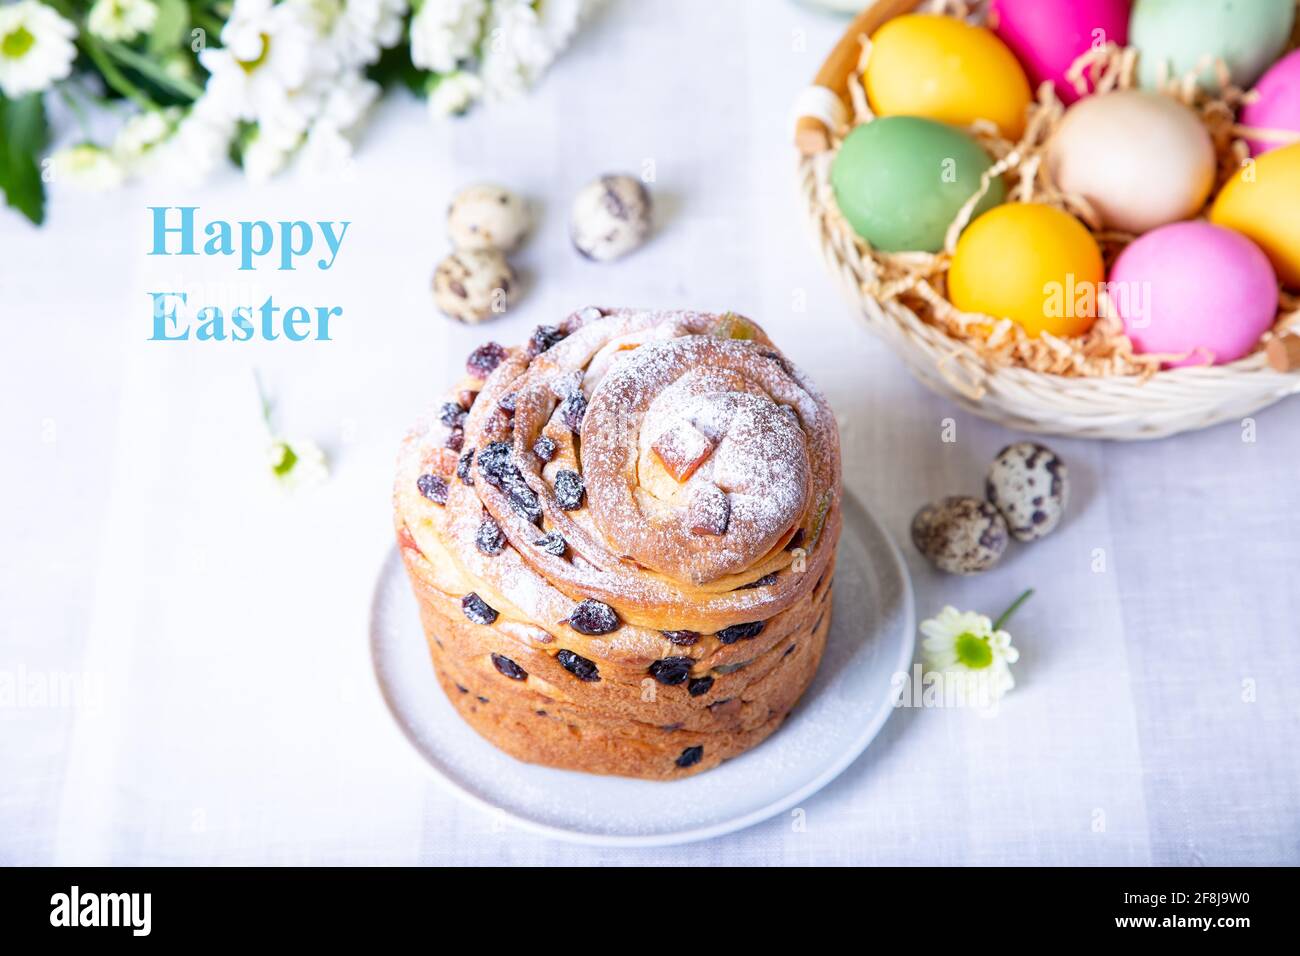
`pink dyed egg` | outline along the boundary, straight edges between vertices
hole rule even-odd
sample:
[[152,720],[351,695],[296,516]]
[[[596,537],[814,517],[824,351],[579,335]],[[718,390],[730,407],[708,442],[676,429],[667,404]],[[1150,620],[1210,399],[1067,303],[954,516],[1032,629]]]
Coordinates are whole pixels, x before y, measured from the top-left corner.
[[993,0],[990,9],[989,24],[1021,62],[1035,88],[1045,80],[1053,81],[1058,95],[1067,105],[1080,97],[1065,77],[1074,61],[1093,46],[1113,42],[1122,47],[1127,44],[1131,2],[1127,0]]
[[1279,304],[1278,281],[1268,258],[1253,242],[1237,232],[1202,221],[1173,223],[1146,234],[1127,247],[1112,267],[1107,292],[1124,323],[1125,330],[1139,353],[1194,353],[1169,365],[1174,366],[1225,364],[1247,356],[1275,321]]
[[[1256,99],[1243,107],[1240,117],[1240,125],[1255,129],[1277,131],[1284,135],[1267,138],[1252,138],[1247,141],[1254,156],[1300,140],[1300,50],[1295,50],[1280,60],[1265,73],[1253,90]],[[1291,139],[1284,138],[1286,133],[1293,134]]]

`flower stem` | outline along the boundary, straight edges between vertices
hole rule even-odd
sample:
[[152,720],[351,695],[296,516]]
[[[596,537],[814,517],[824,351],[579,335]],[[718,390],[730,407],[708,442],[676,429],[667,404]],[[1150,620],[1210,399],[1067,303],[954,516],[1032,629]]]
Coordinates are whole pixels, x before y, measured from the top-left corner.
[[85,109],[69,88],[72,84],[62,83],[57,85],[57,90],[61,98],[73,114],[78,124],[83,140],[89,143],[92,138],[89,121]]
[[995,632],[1002,629],[1014,614],[1034,593],[1034,589],[1030,588],[1023,592],[997,619],[993,626]]
[[152,100],[130,81],[109,58],[98,41],[87,33],[81,37],[81,44],[83,49],[98,68],[108,86],[123,96],[132,100],[143,109],[151,109],[154,105]]
[[157,85],[177,95],[190,101],[197,99],[203,92],[203,88],[185,78],[173,76],[167,73],[151,59],[124,45],[112,42],[107,42],[102,45],[106,51],[120,62],[146,77]]
[[262,418],[267,430],[268,434],[272,432],[272,405],[264,386],[259,370],[255,366],[252,370],[252,375],[258,396]]

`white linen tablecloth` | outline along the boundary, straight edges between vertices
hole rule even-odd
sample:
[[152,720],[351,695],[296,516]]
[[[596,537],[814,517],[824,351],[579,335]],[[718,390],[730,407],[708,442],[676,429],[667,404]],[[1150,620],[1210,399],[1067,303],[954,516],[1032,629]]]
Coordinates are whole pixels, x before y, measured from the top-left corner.
[[[44,230],[0,215],[0,417],[6,450],[0,476],[0,670],[14,685],[51,688],[53,700],[24,695],[0,705],[0,863],[1026,864],[1247,864],[1300,862],[1300,587],[1300,400],[1257,415],[1254,438],[1235,424],[1152,444],[1051,441],[1070,465],[1074,496],[1065,526],[1032,548],[1014,547],[996,572],[963,581],[931,572],[906,541],[909,517],[926,499],[980,489],[990,457],[1018,435],[965,414],[917,385],[890,352],[859,326],[814,252],[793,184],[788,110],[844,24],[789,2],[612,2],[530,98],[435,127],[408,97],[385,100],[363,138],[352,181],[329,185],[292,177],[251,188],[233,174],[196,191],[148,183],[102,197],[56,189]],[[1039,592],[1014,620],[1018,686],[995,717],[939,709],[898,711],[862,759],[804,806],[805,828],[785,816],[710,843],[655,850],[595,850],[528,835],[461,805],[438,788],[393,725],[375,691],[366,642],[370,590],[391,540],[388,493],[395,448],[404,429],[483,337],[519,342],[532,327],[588,303],[733,309],[755,317],[825,389],[843,422],[846,480],[899,539],[911,565],[921,618],[949,603],[995,614],[1026,586]],[[147,258],[148,205],[198,204],[202,218],[352,220],[336,266],[327,273],[252,274],[247,298],[344,306],[333,343],[148,343],[149,291],[171,282],[241,283],[227,265]],[[541,223],[518,260],[529,288],[517,309],[483,330],[454,326],[434,312],[428,286],[434,262],[446,251],[443,210],[456,186],[499,179],[540,203]],[[606,170],[641,171],[653,163],[660,229],[647,248],[617,265],[582,261],[566,241],[567,204],[579,184]],[[325,486],[285,500],[268,488],[250,371],[256,365],[271,388],[284,429],[325,443],[335,471]],[[956,420],[956,442],[942,441],[944,419]]]

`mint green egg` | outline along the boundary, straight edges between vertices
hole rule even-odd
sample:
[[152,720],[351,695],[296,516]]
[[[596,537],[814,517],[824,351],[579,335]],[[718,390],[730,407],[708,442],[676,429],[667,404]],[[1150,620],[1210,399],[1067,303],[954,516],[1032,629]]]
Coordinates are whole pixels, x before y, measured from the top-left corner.
[[[1136,0],[1130,21],[1129,44],[1139,51],[1139,80],[1148,89],[1157,87],[1162,74],[1180,78],[1196,69],[1205,56],[1224,59],[1235,85],[1248,89],[1282,53],[1292,30],[1296,13],[1295,0]],[[1213,67],[1203,69],[1197,79],[1202,88],[1214,92],[1219,87]]]
[[[873,247],[884,252],[914,251],[937,252],[942,249],[947,229],[965,203],[978,191],[983,173],[993,164],[988,154],[969,135],[949,125],[918,117],[895,116],[880,118],[855,128],[843,143],[832,165],[831,183],[839,209],[856,232]],[[1003,202],[1006,187],[999,176],[977,206],[975,216]]]

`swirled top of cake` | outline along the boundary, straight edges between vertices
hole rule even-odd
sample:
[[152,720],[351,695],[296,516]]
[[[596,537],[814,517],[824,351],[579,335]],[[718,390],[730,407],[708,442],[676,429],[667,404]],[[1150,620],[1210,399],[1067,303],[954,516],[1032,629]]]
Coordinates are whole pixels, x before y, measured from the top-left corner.
[[823,527],[837,531],[840,488],[838,435],[833,415],[820,393],[750,320],[729,314],[585,309],[553,327],[541,327],[522,348],[486,345],[475,351],[452,401],[411,434],[397,486],[398,516],[421,551],[440,553],[440,567],[455,566],[458,579],[446,585],[475,593],[508,618],[597,642],[627,639],[626,627],[607,636],[574,626],[576,607],[593,599],[612,609],[617,621],[655,629],[708,634],[770,618],[808,593],[832,559],[835,534],[821,547]]
[[612,546],[644,566],[673,577],[702,583],[740,572],[767,553],[798,518],[809,497],[810,470],[807,441],[796,412],[768,392],[763,380],[783,371],[757,354],[755,344],[699,334],[648,344],[623,355],[592,394],[582,432],[581,455],[595,522]]

